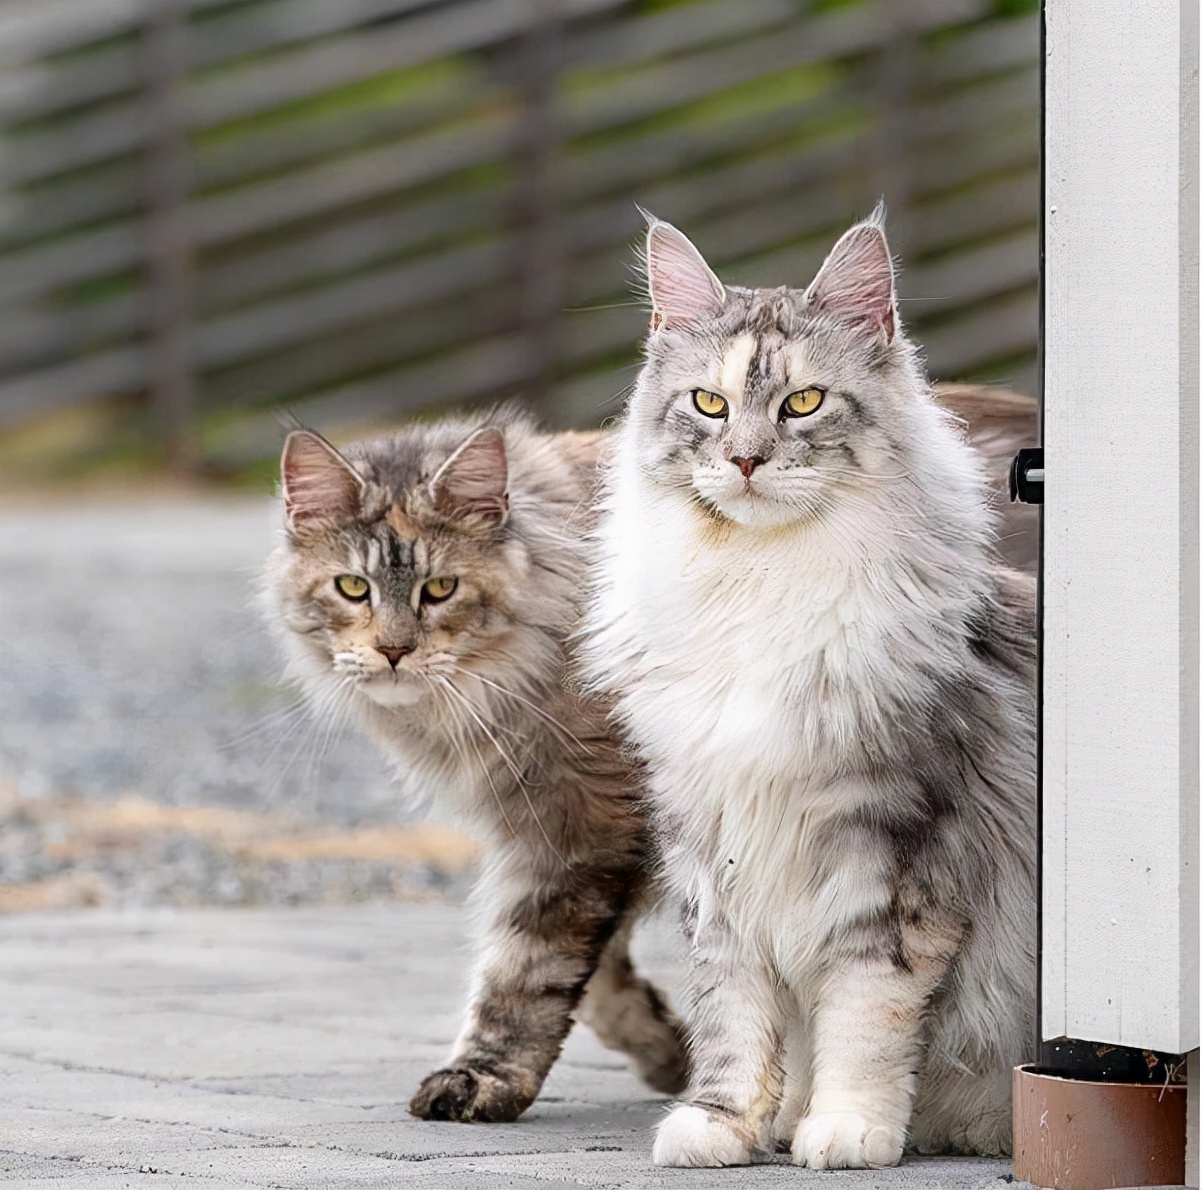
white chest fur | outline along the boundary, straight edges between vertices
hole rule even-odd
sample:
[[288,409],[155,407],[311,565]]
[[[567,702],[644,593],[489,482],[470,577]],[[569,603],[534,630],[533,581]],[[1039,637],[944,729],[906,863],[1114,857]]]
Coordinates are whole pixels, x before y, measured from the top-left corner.
[[783,918],[841,917],[870,910],[889,897],[885,874],[871,854],[850,854],[834,868],[813,853],[828,819],[880,794],[858,774],[866,738],[920,695],[922,663],[954,664],[949,644],[932,618],[929,594],[909,594],[899,555],[906,539],[860,508],[855,524],[831,521],[764,532],[712,520],[678,494],[649,484],[634,468],[618,469],[602,540],[604,555],[597,629],[589,650],[605,684],[617,693],[620,715],[649,764],[655,802],[689,836],[688,862],[673,868],[672,879],[705,913],[718,907],[773,947],[804,945],[800,934],[780,928]]

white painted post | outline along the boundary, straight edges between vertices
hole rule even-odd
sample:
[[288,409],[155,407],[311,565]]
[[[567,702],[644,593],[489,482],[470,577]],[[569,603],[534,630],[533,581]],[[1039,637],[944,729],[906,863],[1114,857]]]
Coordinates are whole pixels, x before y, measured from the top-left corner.
[[1198,918],[1198,0],[1048,0],[1046,15],[1046,222],[1043,780],[1043,1033],[1179,1053],[1198,1047]]

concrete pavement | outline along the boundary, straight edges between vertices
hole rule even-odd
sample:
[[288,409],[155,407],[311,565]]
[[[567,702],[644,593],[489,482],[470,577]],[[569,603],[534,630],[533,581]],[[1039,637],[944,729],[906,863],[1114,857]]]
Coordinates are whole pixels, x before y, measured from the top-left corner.
[[[1004,1188],[1008,1162],[918,1158],[891,1172],[814,1174],[783,1164],[729,1171],[656,1170],[649,1164],[650,1130],[663,1109],[616,1057],[579,1028],[532,1109],[516,1125],[470,1126],[413,1121],[404,1107],[420,1077],[443,1058],[458,1025],[469,953],[463,910],[440,903],[255,910],[109,910],[0,917],[0,1181],[47,1190],[183,1186],[230,1190],[258,1187],[424,1187],[433,1190],[547,1189],[554,1187],[763,1187],[816,1185],[861,1190],[871,1187]],[[652,922],[637,944],[643,966],[670,988],[679,969],[679,945],[670,926]]]

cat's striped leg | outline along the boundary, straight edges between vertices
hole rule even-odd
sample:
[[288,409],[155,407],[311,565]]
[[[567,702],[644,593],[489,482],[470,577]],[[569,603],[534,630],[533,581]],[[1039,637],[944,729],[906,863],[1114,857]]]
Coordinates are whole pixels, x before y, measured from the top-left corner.
[[[863,944],[841,957],[823,984],[814,1015],[812,1085],[808,1114],[798,1124],[791,1149],[795,1163],[818,1169],[894,1167],[900,1160],[906,1140],[924,1046],[923,1017],[960,940],[961,929],[913,915],[909,921],[893,921],[891,930],[875,925],[864,932]],[[879,937],[892,934],[892,943]]]
[[483,892],[483,902],[492,904],[482,958],[478,964],[469,1016],[447,1066],[428,1075],[410,1102],[410,1113],[421,1118],[474,1122],[497,1122],[515,1120],[535,1098],[571,1027],[572,1013],[629,900],[635,875],[631,870],[579,869],[539,870],[528,855],[516,849],[504,858]]
[[674,1095],[684,1091],[688,1080],[688,1065],[683,1026],[654,985],[639,976],[632,967],[628,947],[630,928],[627,924],[605,947],[596,971],[590,980],[576,1015],[595,1032],[604,1045],[627,1054],[640,1078],[655,1090]]
[[691,958],[687,1020],[693,1071],[687,1101],[669,1114],[658,1128],[652,1158],[657,1165],[695,1167],[744,1165],[767,1155],[770,1146],[769,1129],[781,1092],[780,1054],[782,1023],[775,977],[758,959],[741,948],[732,931],[723,926],[709,926],[695,938]]

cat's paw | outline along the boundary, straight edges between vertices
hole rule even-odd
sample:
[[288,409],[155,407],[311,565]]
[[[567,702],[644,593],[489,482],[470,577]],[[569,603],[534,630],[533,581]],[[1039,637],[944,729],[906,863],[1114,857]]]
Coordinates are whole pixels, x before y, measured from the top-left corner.
[[853,1112],[833,1112],[809,1116],[801,1120],[793,1139],[792,1156],[794,1163],[814,1169],[855,1169],[892,1167],[901,1160],[905,1138],[904,1128],[871,1120]]
[[717,1167],[746,1165],[752,1162],[752,1147],[738,1135],[729,1122],[696,1105],[680,1105],[662,1121],[657,1130],[652,1156],[654,1164],[661,1166],[688,1167]]
[[532,1101],[537,1088],[531,1093],[528,1088],[513,1087],[493,1075],[474,1070],[467,1066],[440,1069],[426,1077],[410,1101],[409,1112],[417,1118],[461,1122],[508,1122],[516,1119]]
[[994,1157],[1012,1155],[1010,1112],[1001,1111],[984,1111],[973,1118],[949,1122],[940,1120],[940,1128],[934,1131],[927,1121],[915,1119],[912,1145],[914,1151],[924,1154],[955,1154]]

